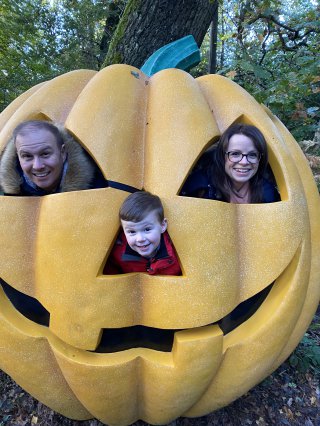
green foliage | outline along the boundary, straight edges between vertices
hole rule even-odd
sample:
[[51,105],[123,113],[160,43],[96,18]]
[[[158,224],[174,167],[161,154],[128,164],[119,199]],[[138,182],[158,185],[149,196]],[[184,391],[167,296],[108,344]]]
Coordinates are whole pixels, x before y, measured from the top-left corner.
[[142,0],[129,0],[127,6],[124,11],[121,22],[116,28],[114,36],[111,41],[109,49],[102,67],[117,63],[123,63],[123,60],[120,53],[116,51],[116,47],[120,42],[123,38],[128,22],[129,17],[132,16],[132,12],[134,12],[139,6]]
[[51,63],[54,52],[58,49],[55,37],[55,32],[56,18],[51,12],[46,2],[41,2],[33,0],[23,0],[19,2],[7,0],[3,0],[0,7],[0,110],[14,99],[18,94],[39,82],[52,77],[53,69]]
[[18,1],[2,0],[0,6],[0,111],[6,107],[10,102],[20,94],[36,84],[72,70],[82,68],[99,70],[101,66],[107,51],[109,42],[127,0],[108,1],[104,0],[41,0],[24,0]]
[[125,5],[125,0],[110,1],[100,0],[60,0],[56,2],[56,9],[59,13],[61,20],[59,28],[64,46],[63,50],[57,59],[61,69],[65,69],[69,70],[74,69],[83,68],[99,70],[101,67],[108,49],[109,42],[118,23],[119,17],[123,10]]
[[[219,0],[219,22],[217,46],[217,56],[218,72],[233,79],[250,93],[260,102],[269,107],[287,126],[297,140],[312,139],[320,119],[320,83],[318,47],[319,43],[320,23],[318,19],[319,7],[316,0],[305,1],[299,0],[265,0],[259,1],[239,0]],[[85,68],[98,70],[107,63],[122,62],[119,56],[115,57],[110,42],[116,30],[116,40],[122,37],[126,24],[126,15],[140,0],[132,0],[128,5],[122,26],[118,26],[120,15],[124,13],[127,0],[26,0],[17,1],[2,0],[0,6],[0,111],[21,93],[38,83],[74,69]],[[191,72],[195,77],[206,73],[211,40],[208,33],[201,48],[204,60]]]
[[[298,0],[286,0],[282,1],[268,0],[257,2],[228,0],[220,2],[218,41],[218,72],[231,78],[242,86],[260,102],[269,107],[286,125],[293,134],[297,140],[312,139],[320,118],[320,95],[319,58],[318,51],[320,28],[320,23],[318,19],[319,8],[315,1],[305,2]],[[207,54],[199,69],[205,68]]]
[[316,317],[317,320],[311,325],[308,331],[303,338],[299,345],[289,359],[290,365],[298,370],[302,373],[307,373],[305,372],[310,371],[316,376],[320,376],[320,352],[319,339],[320,323],[320,318]]

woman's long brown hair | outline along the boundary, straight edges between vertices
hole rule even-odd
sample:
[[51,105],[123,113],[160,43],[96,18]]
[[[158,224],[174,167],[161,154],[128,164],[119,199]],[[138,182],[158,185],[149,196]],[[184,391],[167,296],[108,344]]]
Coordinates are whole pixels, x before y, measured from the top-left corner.
[[241,134],[246,136],[251,139],[261,156],[257,172],[250,180],[251,203],[261,203],[263,200],[263,176],[265,175],[268,162],[268,157],[266,141],[260,130],[254,126],[243,124],[233,124],[223,133],[216,147],[212,152],[213,159],[209,172],[209,178],[212,185],[216,188],[218,199],[223,201],[230,202],[230,197],[232,189],[232,181],[225,171],[225,156],[227,151],[230,138],[236,134]]

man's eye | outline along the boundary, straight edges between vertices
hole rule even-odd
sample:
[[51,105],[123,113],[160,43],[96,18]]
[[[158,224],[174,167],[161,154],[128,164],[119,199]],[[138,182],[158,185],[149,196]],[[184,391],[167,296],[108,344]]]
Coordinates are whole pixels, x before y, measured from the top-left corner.
[[23,154],[22,153],[21,158],[27,160],[32,158],[32,156],[28,154]]
[[44,158],[46,158],[50,156],[50,153],[49,152],[45,152],[40,155]]

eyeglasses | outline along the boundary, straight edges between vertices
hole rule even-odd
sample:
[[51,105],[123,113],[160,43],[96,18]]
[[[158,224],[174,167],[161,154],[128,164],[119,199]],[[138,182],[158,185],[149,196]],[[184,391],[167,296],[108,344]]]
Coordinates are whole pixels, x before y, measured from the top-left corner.
[[237,163],[239,162],[244,158],[242,157],[246,157],[247,161],[252,164],[255,164],[259,162],[262,154],[254,152],[249,152],[248,154],[244,154],[239,151],[228,151],[230,152],[225,152],[225,153],[230,161],[234,163]]

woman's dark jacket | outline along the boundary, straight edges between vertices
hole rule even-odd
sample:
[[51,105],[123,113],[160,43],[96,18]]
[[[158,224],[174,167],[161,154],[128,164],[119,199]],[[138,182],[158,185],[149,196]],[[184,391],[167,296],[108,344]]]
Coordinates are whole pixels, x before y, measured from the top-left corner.
[[[217,191],[215,187],[211,182],[207,174],[202,170],[196,170],[190,174],[185,183],[180,193],[181,196],[198,197],[207,199],[218,200],[220,199],[217,194]],[[280,200],[279,194],[275,185],[268,180],[264,178],[262,184],[262,188],[263,198],[262,203],[268,203],[275,202]]]

